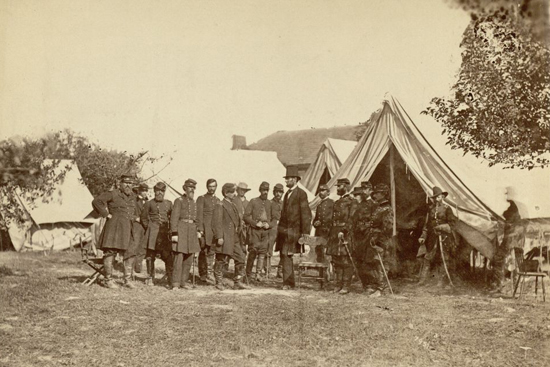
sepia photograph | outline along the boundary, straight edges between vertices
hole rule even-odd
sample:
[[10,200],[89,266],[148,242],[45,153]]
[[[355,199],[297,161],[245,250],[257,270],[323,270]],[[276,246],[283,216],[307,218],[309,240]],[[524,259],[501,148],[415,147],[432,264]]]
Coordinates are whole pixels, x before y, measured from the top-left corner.
[[550,0],[0,0],[0,366],[145,366],[550,366],[550,229]]

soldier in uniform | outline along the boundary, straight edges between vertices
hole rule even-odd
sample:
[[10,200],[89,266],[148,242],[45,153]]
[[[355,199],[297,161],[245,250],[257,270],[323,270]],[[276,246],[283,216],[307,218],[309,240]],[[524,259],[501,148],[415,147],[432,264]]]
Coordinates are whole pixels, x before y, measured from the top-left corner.
[[283,290],[288,290],[294,288],[295,284],[293,262],[292,257],[295,252],[301,252],[301,246],[298,242],[300,238],[304,238],[309,235],[311,228],[311,213],[306,192],[298,187],[298,182],[301,178],[296,167],[291,166],[287,168],[285,179],[288,190],[284,195],[283,208],[281,214],[281,218],[278,224],[278,230],[275,251],[279,251],[281,257],[283,277]]
[[196,202],[197,206],[197,225],[202,236],[199,241],[201,248],[199,255],[198,262],[199,273],[201,281],[205,283],[214,283],[213,266],[215,255],[212,226],[212,218],[214,207],[220,200],[214,195],[217,188],[217,184],[216,180],[211,178],[207,180],[206,186],[208,190],[206,194],[198,197]]
[[180,288],[189,289],[188,283],[189,273],[193,264],[193,258],[195,254],[200,252],[199,238],[202,236],[197,227],[197,208],[194,199],[194,192],[197,184],[195,180],[191,179],[187,179],[183,185],[184,195],[178,198],[174,201],[170,225],[172,233],[172,248],[174,260],[172,283],[172,289],[177,290]]
[[133,240],[136,244],[138,246],[135,260],[134,269],[135,273],[141,273],[142,269],[142,263],[145,257],[146,252],[143,243],[143,238],[145,230],[141,221],[141,213],[147,200],[147,193],[149,189],[149,185],[142,183],[132,189],[136,195],[136,219],[132,225],[132,236]]
[[[269,231],[269,236],[268,249],[266,255],[266,260],[264,266],[266,276],[269,277],[271,269],[271,259],[277,235],[277,231],[278,223],[280,220],[282,208],[282,198],[284,191],[283,185],[279,183],[274,186],[273,193],[273,199],[271,200],[272,210],[273,219],[275,220],[275,224]],[[282,264],[279,264],[277,272],[277,277],[281,277]]]
[[352,232],[353,256],[363,288],[368,293],[373,293],[369,283],[368,269],[366,261],[367,250],[370,246],[370,241],[373,217],[375,211],[378,205],[371,197],[373,190],[372,185],[369,181],[361,183],[361,188],[354,189],[354,196],[358,202],[356,210],[352,218]]
[[370,234],[367,245],[365,249],[364,263],[368,273],[369,279],[376,291],[370,295],[374,297],[379,296],[384,293],[387,285],[383,270],[380,261],[384,259],[384,255],[388,248],[393,234],[393,210],[388,199],[389,189],[386,184],[377,184],[374,188],[372,195],[377,205],[371,217],[372,221]]
[[[132,238],[132,223],[135,219],[135,207],[136,205],[135,196],[132,191],[132,185],[133,181],[131,176],[123,175],[120,179],[119,188],[104,193],[100,195],[92,201],[92,206],[106,221],[99,240],[99,248],[104,252],[103,262],[106,275],[104,285],[108,288],[118,288],[118,285],[112,280],[113,266],[114,259],[117,253],[124,254],[126,250],[130,247]],[[124,266],[124,284],[128,287],[133,288],[131,281],[131,264],[127,263]]]
[[239,233],[241,224],[238,211],[233,201],[235,194],[236,188],[235,184],[227,183],[222,186],[222,194],[224,198],[221,202],[217,202],[214,208],[212,223],[212,227],[215,244],[216,258],[214,268],[214,273],[217,289],[224,290],[223,279],[223,271],[229,264],[230,259],[234,260],[235,266],[234,289],[249,289],[242,282],[245,257],[243,246],[240,242],[240,237]]
[[253,264],[257,258],[256,271],[256,281],[261,281],[261,271],[263,268],[265,256],[268,250],[269,233],[270,229],[276,225],[276,221],[273,215],[272,202],[268,200],[269,186],[268,182],[262,182],[259,188],[260,196],[251,200],[245,209],[244,218],[245,223],[249,225],[250,229],[250,237],[249,252],[246,267],[246,274],[248,279],[251,279]]
[[423,258],[424,264],[419,282],[419,284],[425,283],[429,274],[431,266],[435,269],[438,274],[438,286],[442,286],[447,276],[444,269],[442,269],[442,257],[439,244],[441,240],[445,262],[449,267],[449,255],[453,254],[455,250],[455,245],[454,236],[452,232],[457,220],[450,207],[444,203],[444,198],[449,194],[437,186],[433,188],[433,194],[431,197],[432,204],[427,215],[426,221],[424,225],[421,237],[419,239],[420,245],[425,244],[427,251]]
[[331,255],[336,279],[336,285],[334,292],[345,294],[349,293],[354,270],[349,255],[345,245],[350,243],[351,218],[352,206],[354,201],[349,194],[350,182],[348,178],[342,178],[337,180],[337,194],[341,197],[334,204],[331,228],[329,234],[329,239],[327,245],[327,255]]
[[[329,198],[330,191],[328,186],[323,184],[319,188],[319,192],[318,194],[321,201],[316,209],[316,214],[313,220],[313,226],[315,229],[315,236],[325,239],[325,244],[316,247],[317,262],[322,262],[324,259],[324,255],[329,236],[332,223],[332,219],[334,206],[334,201]],[[320,276],[325,276],[324,269],[321,269]]]
[[165,264],[166,274],[170,283],[173,262],[171,254],[170,233],[170,218],[172,210],[172,203],[164,198],[166,187],[165,183],[159,182],[154,187],[154,198],[146,202],[141,213],[141,222],[145,229],[145,234],[143,240],[143,247],[146,253],[146,264],[147,274],[146,285],[153,285],[155,276],[155,259],[159,256]]

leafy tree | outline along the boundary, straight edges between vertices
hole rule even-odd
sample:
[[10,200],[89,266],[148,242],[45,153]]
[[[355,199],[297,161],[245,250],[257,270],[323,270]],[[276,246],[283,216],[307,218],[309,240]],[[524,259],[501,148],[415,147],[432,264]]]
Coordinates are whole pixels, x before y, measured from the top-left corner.
[[546,42],[548,31],[546,17],[533,13],[533,2],[526,0],[518,7],[516,1],[489,2],[456,0],[471,13],[471,21],[464,33],[462,43],[462,61],[457,81],[452,88],[453,96],[449,98],[435,97],[423,113],[430,115],[441,123],[447,136],[447,143],[454,149],[460,149],[488,160],[490,165],[502,163],[509,167],[530,168],[549,165],[550,141],[550,51]]

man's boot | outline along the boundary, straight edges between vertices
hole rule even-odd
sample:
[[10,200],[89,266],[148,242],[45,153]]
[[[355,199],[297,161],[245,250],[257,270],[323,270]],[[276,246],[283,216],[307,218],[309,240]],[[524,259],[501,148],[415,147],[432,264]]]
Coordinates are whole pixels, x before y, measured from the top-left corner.
[[266,278],[269,279],[271,275],[271,256],[266,255],[266,259],[264,269],[265,267],[265,270]]
[[337,293],[342,294],[348,294],[350,291],[353,274],[353,269],[348,266],[348,267],[344,268],[342,274],[343,278],[342,285],[343,283],[342,289]]
[[244,265],[240,264],[235,266],[235,268],[234,289],[249,289],[251,288],[247,285],[243,283],[243,281]]
[[339,266],[335,266],[334,270],[335,274],[335,287],[333,291],[334,293],[338,293],[343,287],[343,269]]
[[437,282],[437,286],[438,288],[442,288],[444,285],[445,278],[445,274],[443,270],[442,272],[441,265],[437,270],[437,277],[438,281]]
[[[215,253],[211,249],[207,254],[207,275],[206,280],[207,284],[214,285],[216,281],[215,278],[214,270],[215,262]],[[222,279],[223,277],[223,268],[221,268],[222,272]]]
[[223,284],[223,269],[224,265],[222,262],[216,261],[214,265],[215,288],[221,291],[223,291],[225,288]]
[[246,275],[248,280],[250,281],[253,279],[252,276],[252,270],[254,266],[254,262],[256,258],[256,253],[254,249],[251,249],[251,250],[248,254],[246,265]]
[[135,289],[136,287],[131,278],[132,278],[132,274],[134,266],[135,257],[130,257],[132,258],[126,259],[124,261],[124,286],[131,289]]
[[264,266],[264,261],[265,255],[261,254],[258,257],[257,255],[256,268],[256,279],[254,279],[258,282],[261,282],[262,280],[261,273]]
[[154,284],[154,276],[155,272],[154,265],[154,258],[147,258],[146,261],[147,278],[146,279],[145,284],[149,286],[153,286]]
[[276,277],[278,278],[282,278],[282,264],[280,264],[277,266],[277,270]]
[[424,285],[428,279],[430,268],[430,264],[428,260],[424,259],[422,262],[422,269],[421,271],[419,280],[418,285]]
[[105,272],[105,277],[104,286],[107,288],[112,289],[116,289],[120,287],[115,283],[113,279],[112,280],[113,268],[114,254],[109,254],[104,256],[103,261],[104,268]]

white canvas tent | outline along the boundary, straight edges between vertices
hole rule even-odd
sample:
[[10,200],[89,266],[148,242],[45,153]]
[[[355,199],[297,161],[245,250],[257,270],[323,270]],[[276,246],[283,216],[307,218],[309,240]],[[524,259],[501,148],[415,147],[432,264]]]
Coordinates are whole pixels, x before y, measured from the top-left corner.
[[39,198],[32,204],[19,192],[17,198],[26,216],[22,225],[11,223],[8,229],[10,239],[16,251],[61,250],[77,245],[80,241],[95,242],[98,234],[100,220],[94,217],[91,202],[94,198],[81,180],[80,172],[74,161],[62,159],[56,169],[59,172],[66,169],[65,177],[56,185],[52,194],[45,202]]
[[352,141],[328,138],[327,138],[318,151],[315,161],[310,165],[303,178],[302,183],[307,189],[313,193],[316,193],[319,185],[329,180],[337,171],[353,150],[357,143],[356,141]]
[[[390,96],[383,103],[382,108],[371,116],[364,134],[351,154],[328,183],[334,196],[336,189],[336,181],[340,178],[348,178],[354,188],[363,180],[387,183],[391,188],[391,198],[396,220],[394,224],[394,235],[396,234],[398,223],[405,225],[409,214],[414,214],[411,210],[412,204],[428,200],[426,196],[431,195],[433,186],[438,186],[450,193],[445,201],[451,206],[459,218],[458,231],[465,240],[480,251],[484,256],[492,258],[495,242],[498,232],[498,222],[503,219],[476,195],[441,157],[430,144],[396,99]],[[386,170],[380,169],[381,163],[385,163],[388,172],[387,177],[380,178]],[[310,206],[315,207],[318,203],[319,199],[315,199]],[[409,210],[405,213],[400,213],[397,207],[401,204],[402,211]],[[416,199],[404,204],[405,200],[412,197]]]
[[[151,188],[155,183],[162,181],[169,185],[165,198],[172,201],[179,196],[183,191],[182,187],[185,180],[191,178],[198,182],[195,194],[195,198],[206,193],[206,181],[210,178],[216,179],[218,183],[218,190],[215,194],[221,198],[221,186],[228,182],[234,183],[245,182],[251,190],[247,195],[248,199],[259,196],[259,186],[264,180],[270,184],[270,191],[269,198],[275,184],[280,183],[284,185],[285,168],[278,159],[276,152],[253,151],[243,150],[225,150],[205,149],[204,153],[196,151],[192,153],[182,150],[177,151],[167,154],[170,158],[157,161],[144,167],[142,173]],[[307,191],[309,200],[313,200],[314,195]]]

